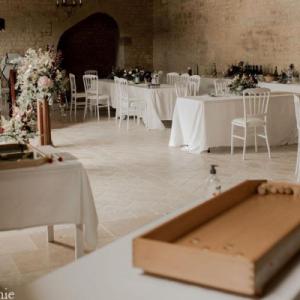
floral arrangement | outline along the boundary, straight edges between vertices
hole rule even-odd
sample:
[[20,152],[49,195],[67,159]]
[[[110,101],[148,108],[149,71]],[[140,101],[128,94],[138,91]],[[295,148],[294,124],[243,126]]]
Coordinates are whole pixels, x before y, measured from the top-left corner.
[[14,108],[13,115],[10,120],[6,120],[2,117],[0,121],[0,129],[1,137],[8,138],[12,138],[19,141],[21,140],[26,143],[34,136],[37,130],[36,121],[36,113],[37,101],[46,99],[51,106],[54,100],[55,100],[61,103],[62,99],[61,95],[65,93],[67,84],[66,76],[64,71],[61,71],[59,67],[62,60],[61,54],[56,52],[53,47],[45,50],[39,49],[40,50],[29,49],[26,51],[25,56],[15,61],[18,65],[17,70],[17,79],[16,88],[19,92],[17,99],[16,105]]
[[17,107],[15,107],[13,112],[12,119],[7,120],[1,115],[0,124],[0,136],[4,141],[8,141],[13,140],[19,143],[29,143],[29,139],[34,137],[36,133],[36,116],[35,112],[32,108],[28,108],[26,111],[22,111]]
[[233,79],[228,86],[231,92],[234,93],[240,94],[244,91],[243,90],[250,88],[255,88],[257,85],[257,81],[253,76],[244,74],[242,75],[236,75]]
[[130,81],[135,81],[136,78],[140,79],[139,80],[139,82],[144,82],[145,80],[149,82],[151,81],[151,73],[150,71],[146,71],[143,67],[135,67],[137,68],[121,69],[116,69],[112,71],[108,78],[111,79],[113,79],[115,75],[116,76],[120,78],[124,78]]

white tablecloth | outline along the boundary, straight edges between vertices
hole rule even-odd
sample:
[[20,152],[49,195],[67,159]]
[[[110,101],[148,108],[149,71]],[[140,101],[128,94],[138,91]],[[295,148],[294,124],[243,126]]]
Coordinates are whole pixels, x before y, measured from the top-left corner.
[[[169,85],[163,84],[158,88],[148,88],[146,84],[129,84],[129,96],[134,98],[146,100],[146,112],[144,116],[144,121],[148,129],[163,129],[164,126],[161,120],[172,120],[173,113],[176,101],[175,87]],[[116,109],[117,105],[117,101],[115,93],[115,83],[111,80],[99,80],[99,85],[101,85],[103,93],[110,95],[111,106]]]
[[[51,300],[55,299],[74,300],[80,300],[84,299],[89,300],[249,300],[249,298],[222,292],[197,286],[143,274],[141,270],[133,268],[132,263],[132,242],[133,238],[157,226],[187,209],[186,208],[173,213],[154,223],[146,226],[131,234],[110,244],[71,264],[41,278],[16,291],[16,296],[20,295],[22,300]],[[300,257],[298,257],[283,275],[277,283],[263,299],[268,300],[297,300],[300,292]],[[187,207],[190,208],[196,204],[194,204]]]
[[270,83],[264,82],[259,82],[259,87],[263,87],[268,88],[273,92],[285,92],[296,93],[300,93],[300,85],[299,83],[291,84],[285,84],[274,82]]
[[[173,147],[177,147],[185,145],[190,152],[195,153],[199,153],[213,147],[226,146],[230,146],[231,128],[231,120],[238,117],[243,117],[243,106],[242,97],[237,96],[225,97],[213,97],[206,95],[201,96],[185,98],[178,98],[174,112],[173,121],[169,146]],[[292,94],[271,94],[269,105],[268,122],[268,132],[269,140],[271,145],[279,145],[297,143],[297,131],[293,99]],[[258,139],[261,145],[265,145],[263,140]],[[253,144],[253,140],[249,137],[248,142]],[[237,146],[240,141],[235,141]]]
[[0,220],[0,231],[19,229],[37,226],[63,224],[84,224],[84,239],[87,248],[92,249],[96,247],[97,239],[97,228],[98,220],[92,193],[87,175],[81,164],[76,159],[68,160],[67,159],[62,162],[57,162],[49,163],[36,167],[5,170],[0,170],[0,189],[1,193]]

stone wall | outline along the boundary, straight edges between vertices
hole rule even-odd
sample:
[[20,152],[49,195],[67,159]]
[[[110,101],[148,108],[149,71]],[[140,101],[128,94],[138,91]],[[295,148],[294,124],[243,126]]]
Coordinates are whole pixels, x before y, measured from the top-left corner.
[[210,72],[212,62],[217,62],[217,67],[220,72],[224,71],[229,64],[243,60],[252,64],[262,64],[269,68],[279,65],[279,70],[293,63],[300,69],[300,44],[298,37],[300,33],[300,7],[299,0],[129,0],[84,0],[84,5],[69,17],[64,10],[55,6],[55,0],[0,0],[0,16],[6,19],[6,32],[0,34],[0,57],[9,52],[23,53],[28,47],[42,47],[48,44],[56,44],[64,31],[95,12],[103,12],[113,17],[119,25],[120,33],[119,65],[123,66],[144,65],[148,68],[154,67],[166,71],[177,71],[184,72],[189,65],[195,69],[198,63],[201,73]]
[[226,69],[227,65],[242,60],[254,64],[262,64],[272,69],[275,65],[279,66],[279,70],[286,67],[293,62],[300,71],[300,5],[299,0],[154,0],[154,68],[169,71],[185,71],[187,66],[195,67],[197,63],[202,73],[210,71],[212,62],[217,62],[217,67],[220,72]]
[[120,34],[119,64],[126,66],[134,66],[138,64],[151,68],[152,67],[153,41],[152,29],[153,15],[152,1],[144,0],[132,0],[128,1],[120,0],[83,0],[84,5],[80,8],[76,9],[72,15],[68,16],[67,12],[61,8],[56,8],[56,0],[0,0],[0,16],[6,20],[6,31],[0,34],[0,58],[7,53],[23,53],[29,47],[39,48],[51,44],[57,45],[59,39],[63,32],[85,18],[94,13],[99,12],[106,13],[115,19],[119,26]]

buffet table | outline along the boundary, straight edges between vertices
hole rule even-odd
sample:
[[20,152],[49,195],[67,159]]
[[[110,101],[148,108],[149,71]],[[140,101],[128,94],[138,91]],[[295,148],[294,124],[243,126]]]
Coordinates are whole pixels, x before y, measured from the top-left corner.
[[[16,296],[20,295],[22,300],[51,300],[55,299],[76,300],[88,299],[91,300],[118,300],[122,299],[127,300],[193,300],[246,300],[250,298],[221,292],[193,285],[146,275],[140,270],[132,267],[132,239],[137,236],[199,204],[199,201],[196,203],[178,211],[150,224],[127,236],[114,242],[71,264],[53,272],[23,287],[16,291]],[[280,276],[280,282],[273,286],[267,295],[262,299],[269,300],[296,300],[300,292],[300,257],[298,256]]]
[[[129,90],[129,96],[134,98],[143,99],[146,101],[146,111],[143,117],[145,123],[148,129],[163,129],[164,126],[161,120],[172,120],[173,113],[176,101],[175,87],[166,84],[162,84],[157,88],[150,88],[145,84],[132,84],[130,83],[128,88]],[[103,93],[110,96],[111,105],[113,108],[117,108],[117,102],[115,88],[115,84],[113,80],[99,80],[99,84]]]
[[[89,250],[96,248],[97,238],[97,230],[98,220],[91,189],[87,175],[81,164],[67,153],[60,153],[64,160],[61,162],[55,160],[51,163],[47,163],[38,167],[22,168],[6,170],[0,170],[1,209],[0,210],[0,231],[13,230],[39,226],[49,226],[49,241],[53,241],[54,237],[53,232],[53,225],[62,224],[74,224],[76,231],[76,257],[82,256],[83,252],[83,241]],[[45,153],[50,154],[57,151],[54,148],[47,146],[39,148]]]
[[[185,146],[185,149],[192,153],[199,153],[207,150],[213,147],[230,146],[231,128],[231,121],[235,118],[243,116],[243,105],[242,96],[234,96],[214,97],[207,95],[193,97],[179,98],[178,97],[173,116],[173,121],[169,146],[174,147]],[[293,99],[293,95],[286,93],[272,93],[270,97],[268,119],[268,132],[269,140],[271,145],[280,145],[297,143],[297,130]],[[264,146],[264,141],[258,141]],[[253,143],[250,137],[248,142]]]

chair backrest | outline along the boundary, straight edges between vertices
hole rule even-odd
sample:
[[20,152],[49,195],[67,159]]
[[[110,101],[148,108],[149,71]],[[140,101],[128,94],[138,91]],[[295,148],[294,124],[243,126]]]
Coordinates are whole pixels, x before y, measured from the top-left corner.
[[188,96],[189,90],[189,86],[188,84],[184,82],[179,81],[175,83],[175,89],[177,98],[178,97],[184,97]]
[[230,93],[230,89],[229,89],[228,85],[230,81],[231,80],[223,79],[216,79],[215,81],[214,79],[215,95],[217,96],[221,96],[228,95]]
[[86,75],[94,75],[98,77],[98,71],[96,70],[87,70],[83,73]]
[[84,84],[85,92],[88,98],[89,95],[97,95],[99,94],[99,90],[98,77],[94,75],[83,75],[83,80]]
[[179,74],[175,72],[170,72],[172,73],[167,73],[167,83],[171,85],[175,85],[176,82],[178,82],[180,77]]
[[181,84],[186,85],[187,85],[187,92],[188,90],[187,95],[190,96],[197,96],[199,91],[199,87],[197,83],[193,81],[190,81],[190,79],[187,83],[184,82]]
[[77,91],[76,84],[76,78],[74,74],[72,73],[69,74],[70,86],[70,90],[72,95],[76,94],[74,95],[76,95]]
[[294,102],[295,110],[297,125],[297,127],[300,131],[300,95],[298,94],[294,94]]
[[119,107],[120,99],[120,93],[119,82],[120,78],[116,76],[114,76],[114,95],[116,100],[116,104],[117,108]]
[[266,118],[268,111],[268,107],[270,95],[270,89],[266,88],[250,88],[252,89],[247,89],[243,91],[243,98],[244,114],[244,118],[247,119],[247,117],[262,117]]
[[188,73],[184,73],[180,75],[180,81],[183,82],[188,82],[190,78],[190,75]]
[[189,90],[191,91],[189,91],[192,96],[194,96],[198,95],[200,88],[201,81],[201,77],[198,75],[193,75],[189,77]]
[[119,78],[118,80],[118,84],[119,98],[120,102],[127,101],[128,101],[129,96],[128,89],[128,81],[127,79]]

